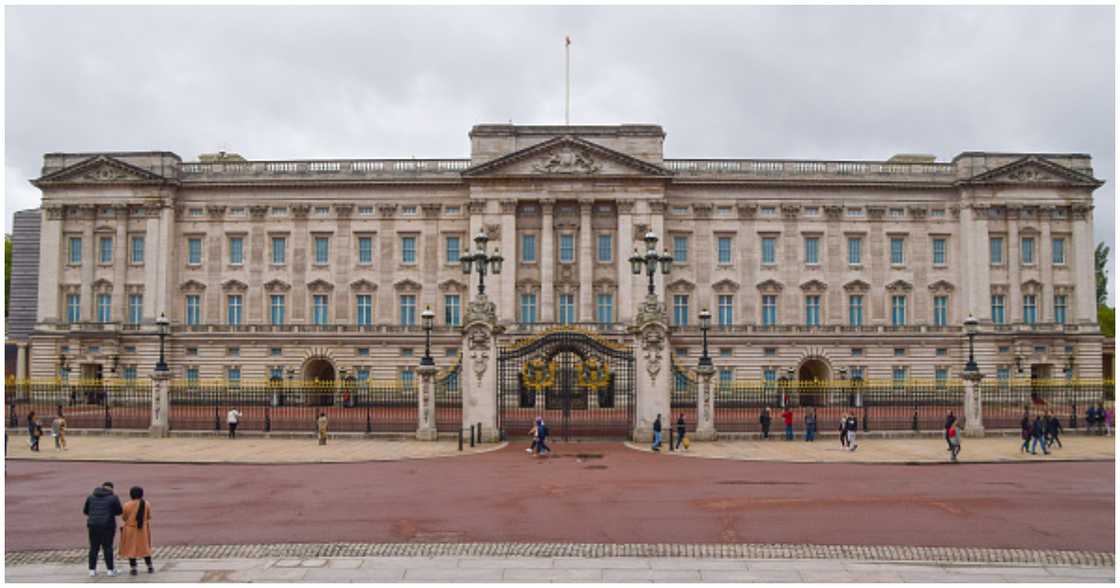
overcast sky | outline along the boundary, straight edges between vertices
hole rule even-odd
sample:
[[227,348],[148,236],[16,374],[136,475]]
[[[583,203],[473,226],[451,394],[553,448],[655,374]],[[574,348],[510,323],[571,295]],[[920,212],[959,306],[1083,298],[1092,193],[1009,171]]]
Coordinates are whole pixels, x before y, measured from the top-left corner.
[[6,6],[6,232],[14,210],[37,207],[40,193],[26,182],[38,175],[44,151],[171,150],[187,160],[224,148],[254,159],[357,157],[467,157],[469,127],[480,122],[555,123],[563,121],[563,38],[572,36],[572,123],[656,123],[666,128],[666,157],[884,159],[896,153],[930,153],[945,161],[965,150],[1080,152],[1092,154],[1096,176],[1109,182],[1096,192],[1095,239],[1114,245],[1114,20],[1112,7],[944,7],[926,8],[830,7],[594,8],[193,7],[189,8]]

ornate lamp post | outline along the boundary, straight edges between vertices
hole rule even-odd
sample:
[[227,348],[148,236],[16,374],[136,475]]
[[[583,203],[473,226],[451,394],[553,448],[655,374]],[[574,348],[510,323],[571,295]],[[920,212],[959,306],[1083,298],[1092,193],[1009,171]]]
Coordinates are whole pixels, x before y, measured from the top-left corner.
[[655,296],[654,278],[659,265],[663,274],[667,275],[671,272],[673,259],[666,250],[661,254],[657,254],[656,247],[658,236],[651,231],[645,235],[644,240],[647,245],[647,251],[643,257],[636,248],[630,260],[633,275],[641,275],[644,268],[648,276],[648,296]]
[[470,276],[472,269],[479,274],[478,292],[480,296],[485,296],[485,277],[488,271],[496,275],[500,274],[503,258],[496,247],[493,255],[487,255],[485,251],[489,239],[481,229],[474,239],[476,249],[475,253],[465,252],[460,258],[463,274]]
[[974,352],[974,341],[978,327],[979,321],[970,314],[963,324],[967,334],[969,342],[969,356],[965,368],[965,373],[979,373],[978,366],[975,361]]
[[710,328],[711,314],[706,308],[701,310],[699,314],[700,324],[700,328],[702,335],[702,354],[699,360],[699,366],[702,368],[709,368],[713,366],[712,360],[709,355],[708,344],[708,332]]
[[1067,379],[1072,379],[1074,374],[1075,360],[1075,355],[1071,352],[1067,358],[1067,364],[1065,370]]
[[160,344],[160,352],[159,359],[155,367],[156,371],[164,372],[168,372],[168,366],[165,360],[165,339],[168,333],[169,327],[169,321],[163,312],[156,321]]
[[430,352],[430,344],[431,334],[434,323],[434,312],[427,306],[421,314],[422,323],[425,333],[425,351],[420,363],[421,366],[434,366],[435,364]]
[[979,385],[983,377],[975,361],[974,348],[974,340],[978,329],[979,321],[970,314],[963,324],[969,339],[969,358],[961,377],[965,380],[965,396],[964,401],[965,415],[965,434],[972,436],[982,436],[984,431],[982,420],[982,400]]

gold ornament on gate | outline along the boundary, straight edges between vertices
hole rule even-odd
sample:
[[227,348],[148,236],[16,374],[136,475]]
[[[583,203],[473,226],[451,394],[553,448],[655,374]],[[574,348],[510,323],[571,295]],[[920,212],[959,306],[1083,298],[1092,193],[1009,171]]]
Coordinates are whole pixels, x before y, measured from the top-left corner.
[[552,387],[555,381],[556,365],[554,361],[550,362],[546,364],[542,358],[537,357],[532,359],[525,363],[522,369],[522,380],[526,387],[536,392],[541,392],[544,390]]
[[611,376],[609,368],[606,364],[591,356],[585,361],[580,362],[580,366],[577,379],[580,386],[586,388],[595,393],[609,385]]

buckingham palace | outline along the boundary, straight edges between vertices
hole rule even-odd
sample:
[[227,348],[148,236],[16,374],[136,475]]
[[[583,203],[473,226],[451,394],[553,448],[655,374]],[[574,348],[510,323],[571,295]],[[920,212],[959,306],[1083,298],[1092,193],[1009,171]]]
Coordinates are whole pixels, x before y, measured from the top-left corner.
[[[267,380],[289,376],[330,382],[343,372],[367,380],[411,380],[426,342],[421,318],[429,308],[434,314],[430,353],[441,368],[461,360],[464,318],[482,280],[495,307],[499,346],[570,324],[607,342],[625,342],[650,290],[663,303],[672,361],[693,366],[702,352],[700,314],[710,312],[710,352],[719,380],[773,380],[787,373],[800,380],[956,378],[969,353],[962,323],[971,315],[979,320],[975,359],[988,378],[1100,378],[1102,338],[1097,325],[1092,234],[1093,191],[1101,186],[1086,154],[964,152],[945,162],[926,155],[896,155],[880,161],[744,159],[666,159],[662,153],[666,132],[657,125],[533,126],[482,124],[469,130],[470,158],[261,161],[222,151],[187,162],[172,152],[47,153],[36,185],[42,192],[42,208],[17,214],[15,240],[35,244],[34,257],[13,283],[12,325],[26,324],[26,339],[19,344],[18,378],[55,378],[64,370],[85,379],[147,377],[158,359],[157,318],[168,319],[167,362],[176,380]],[[484,256],[502,258],[500,272],[481,276],[463,263],[482,245]],[[651,246],[662,263],[653,275],[635,266]]]

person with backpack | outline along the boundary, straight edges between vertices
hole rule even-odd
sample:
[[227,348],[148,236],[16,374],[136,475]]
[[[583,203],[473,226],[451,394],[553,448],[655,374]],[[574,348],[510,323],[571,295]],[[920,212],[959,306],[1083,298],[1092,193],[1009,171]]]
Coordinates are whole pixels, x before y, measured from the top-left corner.
[[1021,434],[1021,438],[1023,442],[1020,447],[1020,451],[1021,453],[1029,451],[1029,446],[1031,438],[1031,430],[1032,430],[1029,418],[1029,411],[1025,410],[1022,418],[1020,422]]
[[551,449],[547,446],[546,441],[549,434],[549,429],[542,417],[538,422],[537,429],[538,429],[537,438],[537,455],[551,454]]
[[685,440],[686,426],[685,418],[683,413],[681,413],[676,423],[676,427],[677,437],[675,441],[675,449],[678,450],[680,449]]
[[793,423],[793,411],[787,406],[781,414],[785,428],[785,440],[790,441],[794,440]]
[[763,437],[763,439],[768,439],[771,422],[770,407],[765,407],[760,413],[759,420]]
[[954,421],[949,427],[946,432],[946,433],[950,447],[950,458],[952,462],[957,462],[961,447],[961,442],[959,429]]
[[804,418],[805,424],[805,442],[812,442],[815,440],[817,429],[817,419],[814,408],[810,407],[807,412]]
[[845,423],[845,429],[848,439],[848,451],[854,451],[859,447],[855,440],[858,422],[854,414],[849,413]]
[[1036,416],[1031,428],[1031,434],[1032,438],[1030,454],[1036,455],[1038,446],[1041,445],[1045,455],[1049,455],[1049,451],[1045,439],[1045,425],[1042,420],[1042,416]]
[[662,429],[661,420],[661,414],[658,413],[653,424],[653,439],[652,450],[659,452],[661,444],[661,433]]
[[1045,434],[1047,446],[1052,447],[1056,442],[1059,448],[1063,447],[1060,439],[1060,435],[1062,427],[1060,423],[1060,419],[1055,415],[1047,411],[1045,419]]
[[89,539],[88,567],[90,577],[95,577],[98,553],[102,551],[109,576],[116,576],[113,557],[113,545],[116,528],[116,517],[123,513],[121,503],[113,491],[113,482],[105,482],[97,488],[86,498],[82,513],[87,516],[87,527]]
[[949,451],[952,451],[952,443],[949,442],[949,430],[954,424],[957,420],[952,410],[950,410],[947,415],[944,427],[945,435]]

